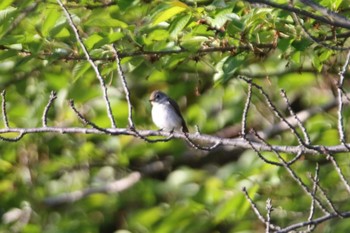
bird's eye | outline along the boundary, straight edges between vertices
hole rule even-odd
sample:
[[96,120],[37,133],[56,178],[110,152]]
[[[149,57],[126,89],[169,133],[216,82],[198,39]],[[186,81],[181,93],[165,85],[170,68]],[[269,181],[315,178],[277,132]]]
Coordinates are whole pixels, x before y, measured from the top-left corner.
[[159,94],[156,94],[155,98],[158,99],[160,97]]

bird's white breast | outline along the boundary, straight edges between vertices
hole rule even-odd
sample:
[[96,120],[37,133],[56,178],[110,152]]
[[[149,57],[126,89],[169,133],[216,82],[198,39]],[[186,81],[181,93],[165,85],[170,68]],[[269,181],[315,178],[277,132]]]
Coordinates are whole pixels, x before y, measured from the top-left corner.
[[156,126],[161,129],[167,131],[171,131],[176,129],[180,129],[182,124],[182,120],[181,119],[170,104],[171,103],[163,103],[161,104],[154,102],[152,108],[152,119]]

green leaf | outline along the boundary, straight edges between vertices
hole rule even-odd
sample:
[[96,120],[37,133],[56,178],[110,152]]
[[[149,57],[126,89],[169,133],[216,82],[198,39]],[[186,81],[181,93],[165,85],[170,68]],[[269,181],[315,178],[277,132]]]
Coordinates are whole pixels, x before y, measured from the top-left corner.
[[258,9],[254,9],[250,14],[245,17],[245,24],[244,22],[245,28],[246,28],[250,30],[255,30],[256,27],[260,26],[261,23],[265,21],[268,16],[272,11],[271,9],[264,8],[260,8]]
[[227,24],[227,28],[226,29],[228,33],[232,36],[236,36],[238,32],[239,33],[242,32],[244,28],[244,24],[239,20],[237,20],[233,19],[232,21]]
[[100,23],[102,22],[98,20],[94,21],[90,21],[90,26],[94,26],[109,27],[115,27],[126,28],[128,25],[120,20],[109,18],[103,20],[103,23]]
[[[57,19],[54,26],[49,29],[49,35],[51,38],[60,37],[60,38],[64,37],[68,37],[70,34],[69,29],[68,31],[66,19],[62,14],[58,20]],[[75,20],[80,21],[80,19],[79,18],[75,16]]]
[[155,208],[150,208],[144,211],[140,212],[134,217],[136,221],[147,227],[150,227],[158,221],[164,215],[165,209],[160,207],[153,207]]
[[291,59],[294,63],[299,64],[301,63],[301,53],[300,51],[296,51],[296,53],[295,51],[291,57]]
[[57,25],[53,28],[50,30],[49,36],[52,38],[56,38],[56,39],[68,37],[70,36],[70,32],[65,26],[65,24],[60,24],[58,25]]
[[135,0],[118,0],[118,6],[122,9],[120,10],[125,10],[130,6],[132,5]]
[[177,17],[171,24],[169,29],[171,38],[172,37],[175,37],[184,29],[191,18],[192,14],[191,13],[189,14],[185,14],[187,15]]
[[193,35],[208,36],[214,36],[215,34],[216,33],[212,30],[208,30],[208,27],[205,25],[201,24],[196,26],[192,29],[192,33]]
[[301,51],[305,51],[305,49],[309,47],[311,45],[311,41],[307,39],[303,39],[299,40],[296,40],[292,42],[292,45],[296,50]]
[[232,12],[232,7],[227,8],[223,9],[222,9],[218,11],[217,12],[214,17],[215,18],[208,18],[209,23],[214,27],[219,28],[220,28],[228,21],[230,21],[234,19],[236,20],[240,20],[240,17],[236,14]]
[[283,38],[279,40],[278,39],[277,47],[283,52],[287,51],[288,48],[290,48],[290,44],[294,41],[292,38]]
[[245,56],[241,54],[239,55],[226,57],[224,58],[217,64],[216,69],[217,73],[214,76],[214,80],[217,81],[221,81],[226,82],[231,79],[236,72],[241,66],[244,62],[245,60]]
[[319,60],[322,62],[326,61],[333,53],[331,50],[327,50],[323,52],[319,55]]
[[319,58],[318,56],[314,56],[312,62],[313,66],[317,69],[318,72],[321,72],[323,67],[323,63],[322,62]]
[[0,9],[3,9],[11,5],[14,1],[15,0],[2,0],[0,3]]
[[92,49],[95,44],[99,41],[103,39],[103,37],[97,34],[94,34],[88,38],[84,41],[84,43],[88,49]]
[[17,10],[17,8],[11,6],[3,10],[0,10],[0,23],[4,23],[2,22],[6,20],[7,21],[10,16],[11,18],[12,13],[16,12]]
[[152,25],[156,25],[162,22],[166,21],[171,18],[177,14],[178,14],[186,10],[186,7],[180,6],[173,6],[161,12],[156,16],[152,24]]
[[149,34],[147,39],[151,41],[159,41],[166,40],[168,38],[169,34],[167,30],[160,29],[152,31],[150,34]]
[[6,36],[1,38],[0,43],[0,45],[9,45],[16,44],[20,43],[25,42],[26,37],[24,35],[20,35],[16,34],[18,35],[12,35]]
[[[338,9],[340,5],[343,1],[344,0],[323,0],[319,3],[323,6],[327,8],[329,8],[334,11],[338,10]],[[348,2],[347,3],[348,5]]]
[[181,46],[182,46],[190,51],[196,51],[201,48],[203,42],[207,41],[208,39],[207,37],[201,36],[195,36],[187,38],[182,40]]
[[72,74],[74,78],[74,82],[75,82],[82,76],[90,69],[90,63],[87,61],[84,61],[80,62],[75,65],[73,69]]
[[6,58],[14,57],[18,55],[18,52],[14,50],[9,50],[7,51],[1,51],[0,54],[0,61],[3,60],[8,59]]
[[85,25],[89,26],[104,27],[112,27],[125,28],[129,26],[124,22],[118,19],[116,19],[112,18],[109,14],[104,11],[95,11],[89,18],[85,23]]
[[61,13],[58,9],[54,8],[50,10],[49,10],[46,15],[48,16],[44,19],[43,18],[43,22],[41,30],[42,34],[46,37],[48,36],[50,31],[53,29],[61,15]]
[[117,32],[109,34],[106,36],[101,37],[104,38],[98,41],[98,42],[93,45],[93,48],[99,48],[103,46],[104,45],[113,43],[124,37],[124,34],[120,32]]

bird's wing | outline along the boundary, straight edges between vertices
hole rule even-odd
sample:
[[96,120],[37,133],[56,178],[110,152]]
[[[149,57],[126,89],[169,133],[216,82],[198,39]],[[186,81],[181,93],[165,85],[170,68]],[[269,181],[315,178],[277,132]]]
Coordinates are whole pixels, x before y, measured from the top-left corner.
[[182,115],[179,107],[177,103],[173,99],[169,98],[168,99],[168,100],[173,107],[174,107],[175,111],[180,117],[182,121],[182,131],[184,132],[188,132],[188,129],[185,121]]

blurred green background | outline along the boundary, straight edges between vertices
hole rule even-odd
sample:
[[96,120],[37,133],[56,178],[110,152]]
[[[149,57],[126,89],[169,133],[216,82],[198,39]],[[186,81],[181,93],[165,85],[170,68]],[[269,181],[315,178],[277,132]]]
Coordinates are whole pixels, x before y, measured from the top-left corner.
[[[271,222],[282,227],[307,220],[311,204],[310,199],[283,168],[266,164],[252,151],[223,146],[209,152],[199,151],[189,147],[184,141],[175,139],[165,143],[151,143],[129,136],[119,136],[45,133],[27,135],[17,143],[0,142],[0,214],[2,218],[0,232],[119,232],[161,233],[208,232],[265,232],[265,226],[256,217],[242,191],[245,186],[264,216],[266,200],[271,198],[274,209]],[[289,115],[287,106],[280,94],[280,88],[285,90],[295,113],[330,103],[335,99],[338,73],[345,61],[345,53],[326,48],[306,37],[300,25],[296,24],[290,13],[260,5],[252,5],[244,1],[165,1],[139,0],[101,1],[63,1],[72,16],[83,41],[103,76],[118,127],[127,128],[127,104],[118,75],[111,46],[113,42],[121,53],[122,65],[131,94],[131,99],[134,109],[134,119],[137,129],[157,129],[151,121],[148,97],[153,90],[161,89],[178,102],[191,132],[195,132],[196,125],[203,134],[237,137],[240,130],[243,110],[247,95],[247,83],[236,77],[244,75],[263,87],[275,105],[285,116]],[[7,110],[10,127],[41,128],[41,119],[51,91],[57,91],[57,97],[48,114],[48,125],[62,127],[84,127],[69,105],[68,100],[73,99],[78,110],[87,118],[101,127],[110,127],[100,86],[95,74],[85,57],[63,12],[56,1],[14,0],[2,0],[0,4],[0,90],[6,90]],[[315,156],[304,155],[291,167],[311,189],[312,182],[309,176],[314,174],[316,162],[320,163],[320,184],[339,211],[350,210],[349,195],[331,163],[323,155]],[[45,204],[46,199],[60,194],[101,186],[126,176],[133,171],[140,171],[143,175],[140,182],[124,192],[108,194],[94,194],[76,202],[53,206]],[[305,124],[313,145],[339,145],[337,126],[337,110],[333,108],[310,118]],[[279,122],[258,91],[254,89],[247,121],[248,127],[264,131]],[[298,16],[307,30],[331,46],[347,46],[346,29],[321,25],[313,19]],[[349,220],[339,219],[320,224],[314,232],[345,232],[350,226]],[[271,136],[268,143],[279,145],[298,145],[298,141],[288,130]],[[322,0],[320,4],[349,18],[348,2]],[[335,156],[346,178],[350,176],[348,152]],[[343,114],[345,130],[349,131],[348,123],[349,109],[345,108]],[[273,153],[262,152],[268,159],[279,161]],[[158,162],[165,166],[162,170],[151,166]],[[18,214],[19,218],[9,219],[9,213]],[[302,9],[307,8],[299,2],[293,6]],[[343,89],[348,90],[348,72]],[[292,159],[294,155],[282,154],[285,159]],[[324,214],[317,208],[315,218]]]

